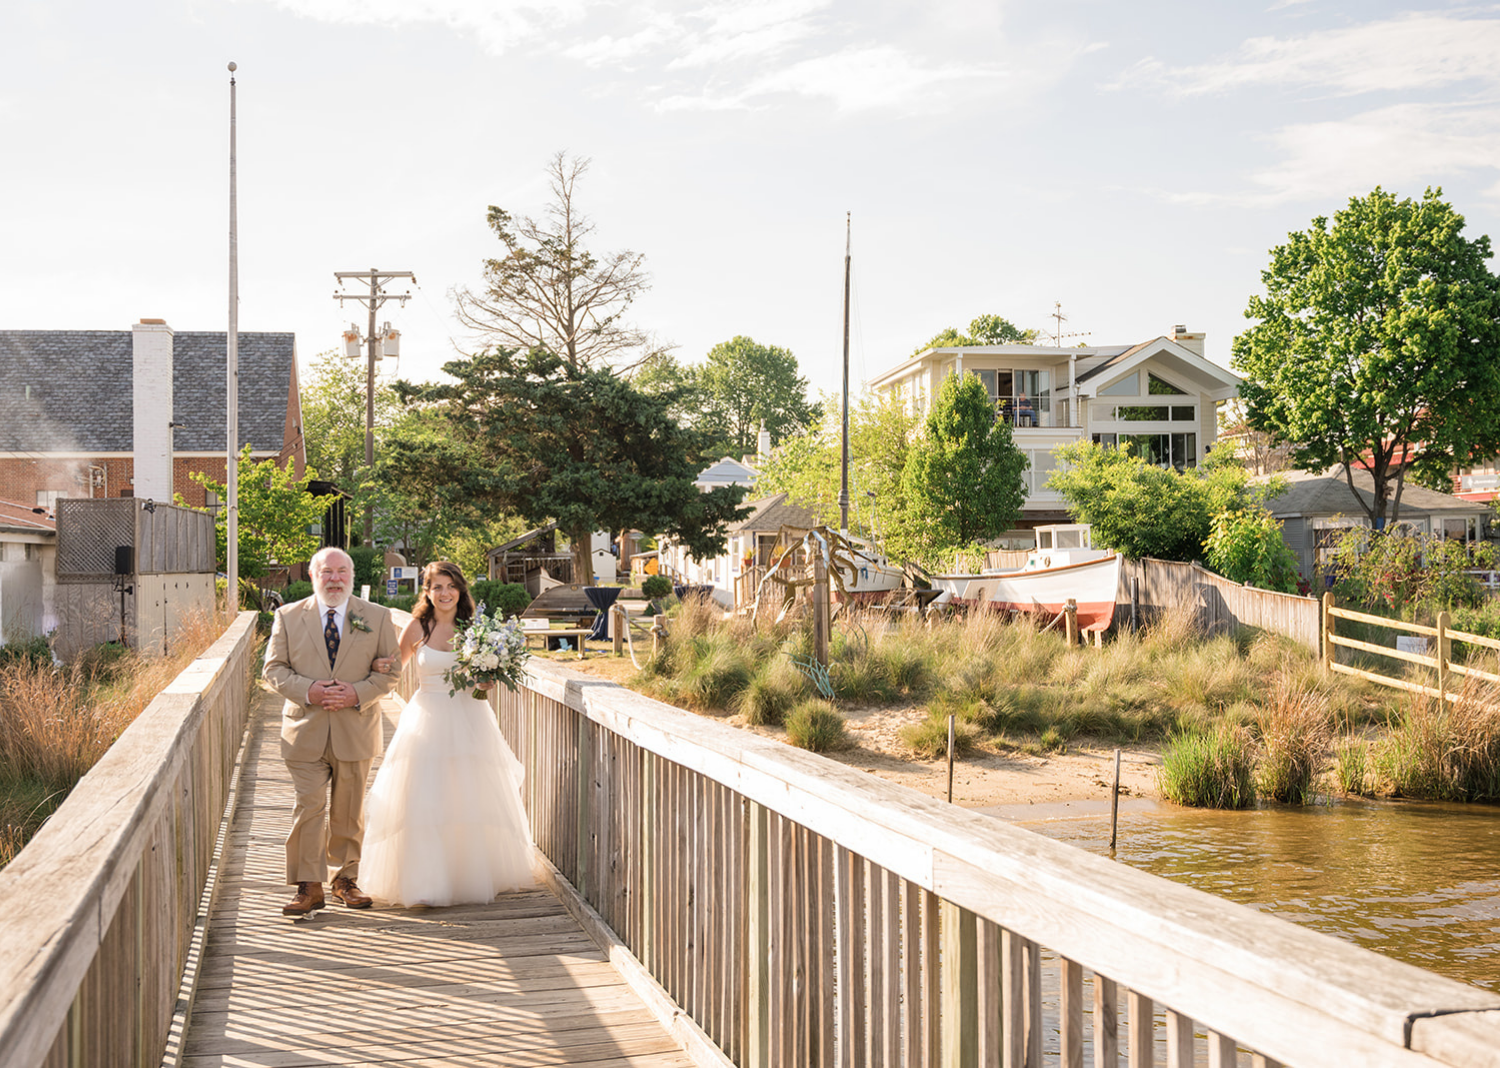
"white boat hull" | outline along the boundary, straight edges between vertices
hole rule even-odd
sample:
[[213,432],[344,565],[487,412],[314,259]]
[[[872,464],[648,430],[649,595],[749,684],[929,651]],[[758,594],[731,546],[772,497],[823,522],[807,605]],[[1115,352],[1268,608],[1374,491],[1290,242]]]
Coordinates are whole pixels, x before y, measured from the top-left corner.
[[933,576],[933,585],[946,593],[936,602],[1053,615],[1062,612],[1068,600],[1076,601],[1079,626],[1082,631],[1104,631],[1112,623],[1118,588],[1121,560],[1117,553],[1100,559],[1049,568],[1007,572]]

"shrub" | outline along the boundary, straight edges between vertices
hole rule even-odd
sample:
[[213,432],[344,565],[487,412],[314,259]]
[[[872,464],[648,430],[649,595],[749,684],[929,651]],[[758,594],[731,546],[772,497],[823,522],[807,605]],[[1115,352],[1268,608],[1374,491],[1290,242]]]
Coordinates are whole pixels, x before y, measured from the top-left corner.
[[1252,743],[1243,728],[1222,725],[1211,731],[1178,731],[1170,736],[1164,749],[1162,766],[1158,774],[1158,784],[1164,797],[1176,803],[1189,806],[1234,809],[1252,807],[1255,802]]
[[1450,708],[1429,697],[1414,697],[1408,705],[1402,720],[1385,738],[1376,755],[1376,766],[1399,796],[1434,800],[1479,801],[1500,799],[1500,689],[1469,677]]
[[392,609],[410,613],[416,604],[417,594],[402,594],[384,601],[386,607]]
[[313,587],[311,582],[307,580],[300,580],[289,584],[282,590],[283,602],[287,604],[313,596]]
[[787,715],[785,721],[788,741],[792,744],[813,752],[823,752],[842,747],[846,741],[844,718],[826,701],[819,698],[811,698],[799,702]]
[[348,550],[354,566],[354,590],[357,594],[360,587],[367,584],[371,587],[372,591],[384,589],[384,554],[374,546],[357,546]]
[[49,644],[44,637],[36,636],[20,641],[12,640],[0,646],[0,667],[15,663],[23,664],[34,669],[50,668],[52,664],[52,654]]
[[[948,744],[948,719],[946,713],[930,713],[924,720],[903,727],[900,733],[903,742],[918,756],[928,759],[937,759],[946,756]],[[973,749],[977,740],[977,730],[974,724],[955,715],[954,730],[954,754],[956,758],[965,755]]]
[[498,611],[507,618],[519,615],[533,600],[528,593],[524,585],[485,579],[473,581],[470,585],[470,593],[476,603],[483,602],[489,611],[494,612]]
[[691,661],[678,677],[679,691],[692,707],[700,709],[726,709],[736,704],[739,694],[748,687],[754,674],[754,666],[745,649],[736,643],[716,637],[695,639],[692,644]]
[[809,696],[810,686],[805,677],[785,656],[773,655],[762,662],[746,686],[736,698],[734,707],[744,716],[747,723],[754,726],[783,724],[786,716],[799,702]]
[[657,574],[646,577],[641,586],[642,594],[649,599],[654,600],[668,596],[673,592],[673,584],[667,576]]
[[1274,801],[1295,804],[1305,803],[1312,798],[1312,784],[1332,733],[1327,711],[1327,701],[1319,694],[1298,688],[1283,675],[1278,675],[1257,718],[1263,752],[1258,774],[1259,790]]
[[1223,511],[1213,521],[1211,531],[1205,545],[1208,565],[1231,581],[1292,594],[1297,591],[1298,567],[1297,558],[1282,537],[1282,523],[1260,506]]

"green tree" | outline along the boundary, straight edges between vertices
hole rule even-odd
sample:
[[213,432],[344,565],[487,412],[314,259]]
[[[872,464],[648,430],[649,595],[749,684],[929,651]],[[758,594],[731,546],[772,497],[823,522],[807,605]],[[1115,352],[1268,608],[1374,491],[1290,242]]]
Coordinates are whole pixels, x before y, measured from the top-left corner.
[[1281,523],[1261,507],[1224,510],[1213,518],[1205,548],[1209,567],[1230,580],[1280,592],[1293,593],[1297,591],[1299,573],[1297,557],[1283,539]]
[[[246,579],[264,576],[273,565],[287,566],[308,561],[321,545],[320,535],[309,531],[316,528],[334,497],[313,495],[307,491],[306,482],[317,477],[314,468],[308,467],[302,480],[295,479],[289,468],[279,467],[275,459],[253,462],[248,443],[237,458],[237,572]],[[227,567],[227,508],[220,508],[216,518],[217,559],[219,568]],[[227,486],[203,472],[191,473],[191,480],[227,501]],[[179,494],[177,504],[184,504]]]
[[592,532],[637,528],[671,536],[699,559],[724,551],[728,523],[747,514],[739,506],[744,487],[720,487],[704,494],[693,484],[705,461],[709,441],[702,432],[680,426],[670,416],[671,394],[647,394],[610,369],[583,367],[540,349],[523,354],[500,348],[448,363],[443,369],[455,382],[417,387],[399,384],[404,401],[427,409],[446,424],[448,433],[416,444],[396,441],[388,449],[390,475],[430,489],[441,502],[488,519],[514,513],[535,526],[554,519],[572,542],[575,574],[589,575]]
[[[1500,451],[1500,286],[1485,264],[1492,254],[1487,236],[1471,241],[1462,236],[1464,220],[1431,188],[1417,202],[1377,189],[1328,219],[1319,216],[1306,231],[1289,233],[1287,243],[1271,250],[1269,266],[1261,273],[1266,295],[1251,297],[1245,315],[1257,322],[1233,341],[1233,366],[1246,377],[1240,389],[1250,425],[1294,443],[1293,464],[1313,470],[1342,464],[1352,495],[1377,528],[1397,517],[1408,455],[1427,471],[1447,471]],[[1351,467],[1367,466],[1373,477],[1373,502],[1367,505],[1353,489]]]
[[[850,530],[855,535],[879,541],[896,532],[904,521],[901,496],[901,477],[918,422],[896,397],[864,394],[850,401]],[[835,400],[825,396],[820,419],[802,431],[780,441],[763,467],[754,491],[762,497],[785,491],[791,500],[815,511],[820,522],[836,527],[839,521],[841,414]]]
[[[308,380],[301,390],[302,434],[308,465],[352,497],[348,519],[351,530],[361,526],[365,510],[378,506],[372,497],[369,471],[365,470],[366,384],[366,362],[362,359],[348,359],[332,349],[317,355],[309,369]],[[374,408],[375,452],[378,460],[382,439],[400,415],[401,405],[390,385],[377,381]]]
[[1024,478],[1029,462],[1013,442],[1010,423],[995,418],[994,406],[977,376],[947,376],[925,423],[925,431],[910,447],[901,479],[904,520],[890,545],[899,554],[933,566],[956,551],[1009,530],[1020,513],[1026,495]]
[[597,257],[585,247],[596,225],[576,207],[574,187],[591,162],[559,152],[550,161],[547,170],[552,199],[541,221],[527,216],[517,218],[496,205],[488,207],[487,224],[504,247],[504,255],[484,261],[484,287],[478,294],[461,287],[455,294],[459,319],[479,334],[486,344],[522,351],[537,348],[552,352],[576,368],[608,364],[623,368],[635,366],[662,349],[645,332],[622,321],[632,302],[650,287],[642,254],[624,250]]
[[762,424],[776,442],[806,425],[815,417],[817,409],[808,401],[807,380],[799,375],[796,357],[787,349],[759,344],[747,336],[737,336],[712,348],[703,364],[690,369],[707,407],[701,427],[719,436],[722,449],[735,456],[754,452]]
[[1021,329],[1002,317],[986,313],[975,318],[969,325],[967,333],[962,333],[953,327],[946,328],[915,350],[913,355],[935,348],[950,347],[964,347],[1011,344],[1034,344],[1040,335],[1036,329]]

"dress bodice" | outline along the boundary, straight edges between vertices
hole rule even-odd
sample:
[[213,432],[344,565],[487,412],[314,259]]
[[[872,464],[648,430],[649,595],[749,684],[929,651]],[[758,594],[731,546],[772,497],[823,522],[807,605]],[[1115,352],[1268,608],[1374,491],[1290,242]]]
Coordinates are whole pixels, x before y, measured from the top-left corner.
[[455,664],[458,655],[454,652],[434,649],[422,644],[417,650],[417,670],[419,685],[423,688],[436,690],[449,688],[443,677],[443,673]]

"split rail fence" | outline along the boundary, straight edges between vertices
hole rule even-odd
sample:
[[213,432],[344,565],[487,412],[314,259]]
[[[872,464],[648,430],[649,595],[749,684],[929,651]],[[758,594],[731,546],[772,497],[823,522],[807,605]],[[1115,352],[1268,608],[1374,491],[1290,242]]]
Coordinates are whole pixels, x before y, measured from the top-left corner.
[[727,1063],[743,1066],[996,1065],[1128,1065],[1292,1065],[1495,1066],[1500,1045],[1500,997],[933,799],[804,751],[666,706],[609,683],[565,676],[535,661],[527,687],[497,696],[500,726],[527,769],[526,798],[538,847],[679,1009],[683,1024],[715,1045]]
[[[1439,613],[1434,626],[1411,623],[1337,607],[1332,592],[1325,594],[1322,602],[1323,660],[1328,670],[1362,678],[1375,683],[1425,695],[1445,702],[1459,697],[1453,686],[1453,678],[1474,678],[1493,685],[1500,685],[1500,674],[1485,671],[1472,662],[1457,662],[1453,656],[1453,642],[1500,651],[1500,640],[1451,629],[1449,612]],[[1432,669],[1437,685],[1433,687],[1408,679],[1385,675],[1338,662],[1337,648],[1346,648]],[[1337,634],[1337,622],[1341,619],[1356,622],[1426,639],[1431,654],[1366,642]]]
[[221,846],[220,833],[247,718],[255,647],[255,614],[246,612],[147,706],[0,876],[0,1067],[13,1068],[159,1064],[181,1012],[180,985],[188,961],[200,944],[207,912],[200,908]]

